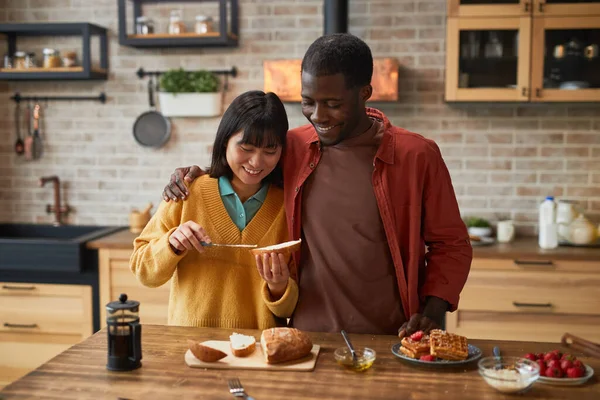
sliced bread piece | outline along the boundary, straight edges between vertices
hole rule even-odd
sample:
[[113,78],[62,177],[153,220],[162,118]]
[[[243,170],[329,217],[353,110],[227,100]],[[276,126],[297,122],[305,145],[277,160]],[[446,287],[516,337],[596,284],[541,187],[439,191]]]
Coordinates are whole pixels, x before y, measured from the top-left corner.
[[199,342],[192,340],[188,339],[188,343],[190,350],[195,357],[200,360],[206,362],[215,362],[227,356],[227,354],[217,349],[204,345]]
[[244,357],[248,356],[254,352],[256,347],[256,338],[253,336],[245,335],[234,332],[230,337],[230,347],[233,355],[237,357]]
[[300,359],[310,354],[313,346],[312,341],[306,333],[295,328],[279,327],[262,330],[260,343],[262,351],[266,361],[269,364],[273,364]]
[[287,260],[292,254],[300,249],[301,243],[301,239],[294,241],[290,241],[269,246],[254,249],[250,250],[253,255],[261,255],[267,253],[269,254],[274,252],[283,254]]

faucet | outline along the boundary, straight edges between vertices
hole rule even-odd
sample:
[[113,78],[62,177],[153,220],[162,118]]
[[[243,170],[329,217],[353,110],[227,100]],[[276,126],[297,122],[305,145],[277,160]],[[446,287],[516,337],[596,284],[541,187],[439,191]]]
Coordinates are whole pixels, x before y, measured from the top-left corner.
[[57,226],[62,225],[62,215],[67,215],[71,210],[68,205],[61,206],[60,191],[60,181],[58,176],[55,175],[51,176],[41,177],[39,181],[40,186],[43,187],[46,183],[51,182],[53,183],[54,193],[54,207],[50,203],[46,207],[46,211],[48,214],[53,213],[55,214],[55,220],[54,225]]

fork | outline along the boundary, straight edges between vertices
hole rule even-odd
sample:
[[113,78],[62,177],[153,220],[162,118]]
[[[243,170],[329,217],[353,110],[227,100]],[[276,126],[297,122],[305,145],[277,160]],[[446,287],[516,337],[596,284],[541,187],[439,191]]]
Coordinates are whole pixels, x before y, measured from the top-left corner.
[[244,389],[239,379],[238,378],[235,378],[228,380],[228,384],[230,393],[235,397],[238,398],[242,398],[246,400],[254,400],[254,398],[246,394]]

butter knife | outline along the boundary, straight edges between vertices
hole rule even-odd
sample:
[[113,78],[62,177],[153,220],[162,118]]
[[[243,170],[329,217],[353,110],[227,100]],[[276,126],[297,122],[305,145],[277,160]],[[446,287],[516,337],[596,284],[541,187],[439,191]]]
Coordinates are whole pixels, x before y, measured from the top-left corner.
[[219,247],[223,247],[244,248],[254,248],[258,247],[258,245],[254,245],[236,244],[227,244],[209,243],[202,241],[201,240],[201,245],[205,247],[214,247],[212,246]]

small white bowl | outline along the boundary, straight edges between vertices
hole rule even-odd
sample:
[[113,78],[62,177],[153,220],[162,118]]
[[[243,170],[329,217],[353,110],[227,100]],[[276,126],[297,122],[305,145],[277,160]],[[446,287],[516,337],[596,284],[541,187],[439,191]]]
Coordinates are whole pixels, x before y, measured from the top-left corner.
[[503,357],[499,359],[495,357],[487,357],[482,359],[478,363],[479,373],[488,384],[497,390],[504,393],[517,393],[522,392],[530,388],[539,377],[540,369],[538,364],[530,360],[517,357]]
[[469,227],[468,230],[469,235],[471,235],[481,237],[491,237],[492,233],[492,228],[490,227]]

